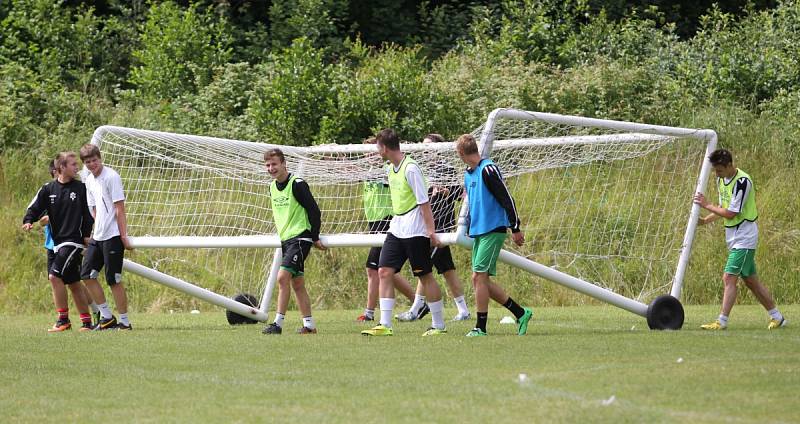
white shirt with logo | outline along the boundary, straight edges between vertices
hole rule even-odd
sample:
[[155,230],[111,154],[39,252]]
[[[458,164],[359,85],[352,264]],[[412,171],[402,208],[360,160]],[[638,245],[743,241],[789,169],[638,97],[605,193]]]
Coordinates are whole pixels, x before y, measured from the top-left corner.
[[[402,239],[420,236],[427,237],[427,233],[425,223],[419,205],[428,203],[429,199],[422,172],[418,165],[414,164],[409,164],[406,168],[406,180],[414,193],[416,200],[418,206],[405,214],[393,217],[390,223],[389,232],[396,237]],[[400,169],[394,167],[395,172]]]
[[90,209],[94,208],[95,212],[95,220],[92,238],[97,241],[104,241],[120,235],[114,203],[125,200],[122,181],[118,173],[104,165],[99,175],[95,177],[92,173],[89,173],[85,180],[87,191],[87,202]]

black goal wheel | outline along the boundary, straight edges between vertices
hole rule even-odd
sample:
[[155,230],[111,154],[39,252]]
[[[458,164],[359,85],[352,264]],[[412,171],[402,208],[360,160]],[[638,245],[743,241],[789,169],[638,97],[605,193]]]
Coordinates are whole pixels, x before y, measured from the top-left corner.
[[669,295],[662,295],[653,300],[648,307],[647,314],[647,322],[650,329],[659,330],[677,330],[682,327],[684,320],[684,310],[679,300]]
[[[227,320],[230,325],[249,324],[254,324],[258,322],[251,318],[243,316],[229,310],[225,310]],[[254,296],[250,294],[243,293],[237,295],[233,297],[233,300],[246,305],[256,308],[258,307],[258,302]]]

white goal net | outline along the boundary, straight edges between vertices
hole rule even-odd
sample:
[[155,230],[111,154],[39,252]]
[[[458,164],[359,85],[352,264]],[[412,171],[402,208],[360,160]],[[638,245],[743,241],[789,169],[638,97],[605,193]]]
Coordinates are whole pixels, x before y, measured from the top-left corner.
[[[708,169],[701,174],[705,156],[716,140],[712,131],[659,127],[527,112],[502,110],[493,112],[486,124],[473,132],[487,155],[498,164],[514,197],[528,242],[520,249],[508,242],[507,249],[524,258],[642,303],[670,291],[669,286],[683,277],[679,264],[682,252],[688,252],[697,211],[692,205],[692,193],[704,187]],[[114,127],[100,127],[92,140],[100,146],[104,163],[118,171],[125,184],[129,231],[137,245],[150,248],[139,260],[149,267],[227,296],[240,292],[263,294],[277,242],[269,198],[270,179],[263,166],[263,152],[277,146],[285,152],[289,171],[307,180],[322,212],[322,235],[335,245],[367,245],[380,239],[369,238],[363,202],[365,184],[385,182],[385,167],[372,145],[357,144],[296,147]],[[464,165],[458,158],[452,142],[431,144],[405,143],[402,148],[419,163],[431,186],[462,186]],[[342,263],[337,271],[362,276],[364,262]],[[442,233],[456,233],[457,227],[441,228]]]

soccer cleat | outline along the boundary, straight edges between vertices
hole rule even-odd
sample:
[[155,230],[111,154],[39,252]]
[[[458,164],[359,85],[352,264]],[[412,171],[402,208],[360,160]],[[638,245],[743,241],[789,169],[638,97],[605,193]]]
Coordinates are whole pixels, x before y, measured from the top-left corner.
[[367,322],[374,321],[374,317],[369,317],[364,314],[362,314],[355,320],[358,322]]
[[132,324],[130,324],[126,325],[122,323],[118,323],[117,327],[115,328],[119,331],[131,331],[132,329]]
[[468,312],[464,313],[460,313],[455,316],[451,321],[455,322],[457,321],[461,321],[468,320],[471,316],[472,315]]
[[367,336],[393,336],[393,329],[390,327],[386,327],[382,325],[378,325],[370,329],[361,331],[361,334]]
[[60,319],[58,320],[57,320],[53,327],[52,327],[47,330],[49,333],[60,332],[66,331],[71,329],[71,322],[67,319]]
[[317,329],[315,328],[311,328],[303,326],[296,332],[299,334],[317,334]]
[[524,309],[524,315],[517,320],[518,330],[517,334],[521,336],[525,335],[527,332],[528,324],[533,314],[532,310],[526,307],[522,309]]
[[422,335],[423,337],[439,335],[445,334],[447,333],[446,329],[437,329],[432,327],[425,331]]
[[92,331],[94,328],[91,322],[83,322],[80,328],[79,329],[80,332],[85,332]]
[[426,302],[418,311],[416,320],[417,319],[421,319],[427,315],[430,311],[429,307]]
[[278,335],[282,334],[282,328],[274,322],[269,324],[262,330],[263,335],[264,334],[269,334],[267,335],[274,334]]
[[479,328],[473,328],[471,331],[466,334],[466,337],[482,337],[487,336],[487,333],[482,330]]
[[108,319],[101,319],[100,321],[94,328],[95,331],[99,331],[108,330],[116,328],[118,323],[117,322],[116,318],[112,315],[112,317]]
[[721,330],[725,330],[727,326],[723,326],[720,322],[719,320],[714,320],[716,321],[710,323],[701,325],[700,328],[704,330],[710,330],[714,331]]
[[769,320],[768,329],[769,330],[777,329],[786,325],[787,324],[787,320],[783,317],[782,316],[780,320],[774,319],[775,318]]
[[395,317],[398,321],[405,322],[410,322],[418,320],[422,318],[428,314],[430,310],[427,304],[423,304],[416,312],[410,310],[397,315]]

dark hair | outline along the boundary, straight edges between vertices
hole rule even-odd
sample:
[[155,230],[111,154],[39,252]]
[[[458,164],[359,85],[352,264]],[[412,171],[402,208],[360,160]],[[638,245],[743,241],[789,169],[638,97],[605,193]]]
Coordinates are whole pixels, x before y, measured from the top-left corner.
[[391,150],[400,150],[400,140],[398,136],[395,131],[389,128],[385,128],[380,131],[376,136],[377,143],[382,145]]
[[56,174],[56,162],[57,158],[54,159],[49,162],[49,172],[52,178],[53,177],[54,178]]
[[376,144],[377,142],[376,138],[373,136],[371,136],[363,140],[363,144]]
[[87,159],[95,156],[99,159],[101,159],[101,154],[99,149],[97,145],[91,144],[86,144],[81,147],[79,152],[81,161],[85,161]]
[[440,143],[445,141],[444,137],[441,135],[436,133],[432,133],[427,135],[422,139],[429,139],[433,142],[436,143]]
[[724,149],[718,149],[710,154],[708,158],[712,165],[715,166],[719,165],[726,166],[733,162],[732,154],[728,150]]
[[272,158],[273,157],[278,157],[281,163],[285,163],[285,158],[284,154],[281,149],[277,148],[273,148],[264,152],[264,161],[266,162]]

